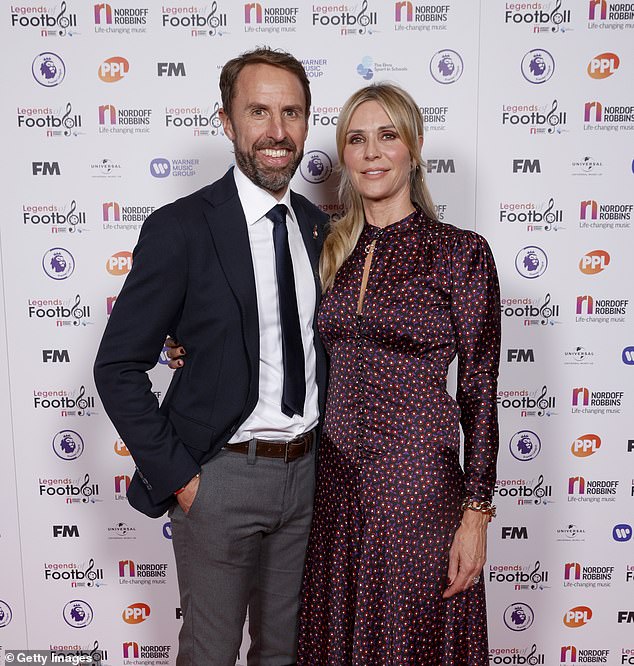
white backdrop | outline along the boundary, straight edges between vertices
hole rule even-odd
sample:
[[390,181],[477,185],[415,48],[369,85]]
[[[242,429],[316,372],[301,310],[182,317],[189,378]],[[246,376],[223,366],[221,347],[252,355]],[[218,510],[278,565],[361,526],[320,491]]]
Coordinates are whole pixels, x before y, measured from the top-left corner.
[[[177,586],[167,518],[152,521],[131,510],[123,496],[134,466],[97,399],[90,368],[109,310],[123,282],[140,225],[150,210],[220,177],[232,160],[230,144],[218,125],[218,76],[224,61],[260,43],[290,50],[306,64],[314,93],[307,152],[293,186],[331,214],[338,212],[334,190],[334,124],[348,93],[368,83],[387,79],[402,84],[419,101],[427,120],[425,146],[430,186],[442,220],[485,234],[496,255],[504,298],[500,404],[501,442],[497,502],[500,516],[491,524],[487,580],[492,664],[634,664],[634,431],[632,419],[634,345],[631,253],[634,194],[634,3],[593,0],[520,2],[450,0],[445,4],[367,0],[354,4],[267,0],[259,3],[114,0],[108,2],[4,2],[0,19],[5,55],[2,119],[5,216],[0,227],[3,284],[0,389],[4,442],[1,452],[0,583],[0,645],[11,648],[105,650],[107,664],[174,664],[179,624]],[[160,363],[152,374],[159,400],[171,373]]]

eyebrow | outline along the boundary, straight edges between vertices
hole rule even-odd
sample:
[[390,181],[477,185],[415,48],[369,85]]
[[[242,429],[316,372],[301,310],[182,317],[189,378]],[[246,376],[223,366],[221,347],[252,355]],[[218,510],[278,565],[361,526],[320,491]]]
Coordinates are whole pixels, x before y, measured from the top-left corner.
[[[396,130],[394,129],[396,129],[394,125],[392,124],[388,124],[390,125],[384,125],[377,128],[378,131],[382,131],[388,129]],[[349,129],[346,133],[346,135],[356,133],[363,133],[367,130],[359,129]]]

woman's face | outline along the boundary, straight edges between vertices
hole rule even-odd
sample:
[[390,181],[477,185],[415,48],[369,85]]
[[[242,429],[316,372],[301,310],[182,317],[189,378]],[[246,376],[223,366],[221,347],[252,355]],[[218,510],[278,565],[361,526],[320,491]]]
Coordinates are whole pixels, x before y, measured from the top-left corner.
[[389,117],[381,105],[375,101],[368,101],[361,104],[352,114],[347,132],[343,156],[344,165],[354,188],[366,202],[410,205],[410,174],[412,163],[409,150],[399,136]]

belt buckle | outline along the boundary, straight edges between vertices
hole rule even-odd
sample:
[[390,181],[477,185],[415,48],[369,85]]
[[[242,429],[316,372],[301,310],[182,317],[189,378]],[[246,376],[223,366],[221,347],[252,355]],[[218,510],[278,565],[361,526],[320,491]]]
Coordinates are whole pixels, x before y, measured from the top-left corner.
[[284,454],[284,463],[287,464],[289,463],[288,456],[290,447],[292,440],[290,440],[285,443]]

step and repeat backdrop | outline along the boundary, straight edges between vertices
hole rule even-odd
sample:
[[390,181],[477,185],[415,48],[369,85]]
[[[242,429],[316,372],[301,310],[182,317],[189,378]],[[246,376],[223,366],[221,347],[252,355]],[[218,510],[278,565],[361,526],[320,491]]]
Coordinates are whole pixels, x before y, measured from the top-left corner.
[[[488,591],[491,664],[634,664],[634,293],[633,245],[634,171],[634,3],[609,0],[506,2],[495,0],[316,2],[289,0],[186,2],[182,0],[40,1],[3,2],[0,19],[5,55],[2,114],[4,211],[0,232],[3,279],[0,387],[2,417],[0,549],[0,645],[101,655],[102,663],[116,666],[175,664],[180,615],[169,519],[150,520],[130,509],[125,498],[134,463],[99,402],[92,379],[92,364],[101,333],[131,264],[131,254],[142,222],[152,210],[221,176],[232,161],[231,145],[220,127],[218,80],[222,63],[246,49],[265,44],[290,50],[304,63],[314,91],[306,153],[293,185],[333,217],[337,215],[334,131],[342,102],[357,88],[383,79],[399,83],[414,95],[426,118],[425,154],[429,181],[440,219],[484,234],[494,250],[502,284],[503,347],[499,391],[501,442],[496,500],[499,516],[490,526],[489,558],[484,570]],[[172,376],[162,356],[151,374],[159,401]]]

